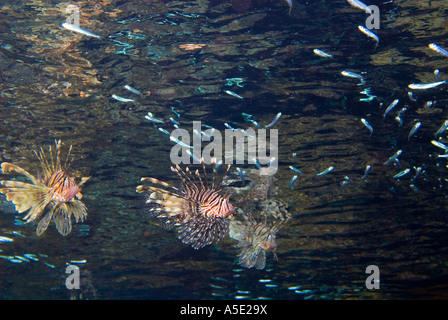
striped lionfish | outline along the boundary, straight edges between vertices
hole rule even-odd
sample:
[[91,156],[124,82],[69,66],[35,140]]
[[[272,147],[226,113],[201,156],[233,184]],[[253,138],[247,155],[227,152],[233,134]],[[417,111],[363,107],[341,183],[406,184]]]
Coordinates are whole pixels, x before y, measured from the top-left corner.
[[256,221],[251,217],[244,222],[238,221],[232,221],[229,234],[231,238],[238,241],[238,247],[242,250],[238,256],[238,264],[246,268],[250,268],[254,267],[259,270],[264,269],[266,264],[266,252],[272,251],[276,260],[277,260],[276,249],[277,251],[276,235],[282,225],[283,221],[272,224],[268,224]]
[[0,185],[4,186],[0,191],[6,195],[6,199],[14,204],[17,212],[22,213],[29,210],[28,214],[24,218],[27,224],[41,217],[45,209],[49,207],[48,213],[39,221],[36,231],[37,236],[40,236],[47,228],[53,218],[57,229],[60,234],[64,236],[68,235],[71,231],[72,227],[71,222],[71,216],[74,215],[77,223],[80,219],[82,223],[87,215],[87,207],[79,200],[83,197],[80,191],[82,186],[90,177],[83,177],[79,183],[76,182],[74,177],[70,177],[67,171],[69,166],[68,162],[72,147],[70,146],[66,159],[65,164],[61,165],[60,157],[61,145],[61,140],[55,141],[56,148],[54,156],[51,146],[49,148],[49,159],[41,146],[39,153],[34,151],[41,164],[43,172],[40,177],[35,177],[23,169],[13,164],[5,162],[1,164],[2,174],[13,172],[23,175],[29,179],[31,183],[23,182],[15,180],[4,180],[0,181]]
[[146,202],[148,206],[150,217],[164,218],[167,227],[178,227],[178,237],[183,243],[191,245],[195,249],[199,249],[214,242],[217,242],[227,234],[230,219],[233,217],[235,210],[229,200],[230,194],[222,196],[219,192],[228,186],[223,184],[223,180],[231,166],[228,165],[226,170],[219,182],[215,183],[216,164],[216,158],[212,158],[213,174],[211,184],[209,184],[206,167],[202,158],[201,161],[204,176],[204,180],[197,169],[194,173],[187,167],[184,172],[178,165],[170,169],[177,174],[182,183],[182,187],[178,189],[171,185],[154,178],[148,177],[143,177],[140,181],[146,181],[166,188],[167,190],[158,187],[139,185],[136,192],[150,192]]

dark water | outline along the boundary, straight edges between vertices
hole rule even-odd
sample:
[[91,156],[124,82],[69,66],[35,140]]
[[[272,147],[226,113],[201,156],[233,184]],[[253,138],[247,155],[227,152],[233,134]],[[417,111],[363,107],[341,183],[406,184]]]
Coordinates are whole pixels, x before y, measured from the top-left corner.
[[[440,70],[439,80],[447,79],[448,59],[427,48],[432,41],[447,49],[447,1],[370,1],[380,8],[379,46],[356,28],[365,24],[366,14],[343,1],[294,1],[290,16],[287,1],[258,1],[233,3],[229,1],[92,1],[72,3],[80,7],[80,26],[102,37],[97,39],[73,33],[60,27],[70,13],[65,12],[69,2],[47,1],[5,1],[0,10],[0,140],[2,161],[12,162],[34,173],[39,166],[32,150],[61,138],[66,146],[72,143],[76,176],[93,176],[83,190],[83,200],[88,208],[88,220],[75,226],[67,238],[59,235],[52,224],[41,238],[35,237],[35,225],[24,224],[12,205],[1,198],[0,235],[15,241],[0,244],[0,256],[37,255],[38,261],[16,263],[0,258],[0,298],[9,299],[369,299],[447,298],[448,282],[448,218],[446,210],[447,160],[436,156],[444,152],[430,142],[447,116],[447,85],[414,93],[415,102],[408,97],[408,84],[435,82],[434,69]],[[224,122],[241,129],[252,126],[240,114],[247,113],[263,125],[270,123],[279,111],[283,114],[275,127],[279,133],[279,171],[275,174],[278,197],[288,203],[292,217],[277,234],[278,262],[269,253],[265,270],[245,269],[237,265],[235,242],[227,237],[215,246],[195,250],[181,243],[173,231],[164,230],[142,218],[143,199],[134,192],[142,176],[153,176],[174,182],[170,159],[171,141],[144,117],[148,112],[163,120],[166,131],[174,130],[170,116],[191,131],[193,120],[224,130]],[[70,292],[65,285],[67,263],[80,260],[81,290]],[[367,265],[378,265],[381,276],[380,290],[368,290],[365,285]],[[364,74],[366,85],[358,86],[358,80],[341,76],[343,69]],[[291,191],[288,184],[295,173],[288,168],[291,164],[303,171]],[[382,164],[399,149],[403,151],[398,165]],[[324,59],[312,54],[315,47],[335,55],[333,59]],[[178,46],[189,43],[206,45],[200,50],[185,51]],[[370,102],[360,101],[366,88],[377,97]],[[407,136],[417,119],[423,125],[411,139]],[[243,78],[242,87],[226,85],[228,78]],[[385,108],[396,98],[400,103],[383,119]],[[136,101],[124,104],[111,98],[112,93]],[[127,84],[143,92],[141,97],[122,88]],[[366,118],[374,129],[372,136],[359,119]],[[425,173],[413,181],[414,167],[422,167]],[[407,167],[412,171],[398,180],[393,177]],[[230,89],[245,98],[240,100],[223,92]],[[326,175],[315,175],[332,165],[335,169]],[[403,107],[402,126],[394,119]],[[372,166],[368,175],[362,179],[366,165]],[[437,102],[430,107],[424,107],[427,101]],[[445,132],[440,142],[447,143]]]

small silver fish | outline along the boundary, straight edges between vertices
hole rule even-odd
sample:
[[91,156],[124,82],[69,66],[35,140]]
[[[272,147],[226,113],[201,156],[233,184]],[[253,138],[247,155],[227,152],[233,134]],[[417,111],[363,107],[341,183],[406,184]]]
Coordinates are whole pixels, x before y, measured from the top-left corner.
[[442,81],[431,83],[410,84],[408,87],[411,89],[418,90],[424,90],[433,88],[438,86],[447,82],[445,79],[444,81]]
[[246,171],[241,170],[238,166],[236,169],[239,175],[243,185],[243,187],[245,183]]
[[30,260],[34,261],[38,261],[39,260],[35,254],[24,254],[23,256]]
[[279,112],[271,123],[265,126],[265,128],[268,128],[274,126],[275,124],[280,118],[282,114],[283,113]]
[[289,183],[289,187],[292,191],[294,190],[293,185],[296,180],[297,180],[298,176],[299,175],[294,175],[290,181]]
[[164,122],[161,120],[154,118],[152,113],[151,112],[147,112],[149,113],[145,116],[145,119],[152,121],[152,122],[161,123],[163,124]]
[[445,49],[441,47],[434,43],[432,43],[428,45],[430,49],[431,49],[444,56],[448,57],[448,51]]
[[345,186],[346,185],[351,181],[349,177],[347,176],[345,176],[343,181],[341,183],[342,186]]
[[373,128],[372,127],[366,119],[362,118],[361,117],[361,122],[365,125],[370,132],[370,135],[368,136],[372,136],[373,132]]
[[125,89],[129,91],[138,95],[142,96],[142,93],[136,89],[131,87],[132,86],[126,85],[125,84],[124,89]]
[[389,164],[397,160],[397,158],[401,155],[402,151],[403,150],[398,150],[395,154],[388,159],[384,164],[385,165]]
[[179,126],[181,124],[175,120],[175,119],[171,117],[169,118],[172,123]]
[[363,177],[360,179],[365,179],[367,176],[370,170],[371,166],[369,165],[367,165],[365,169],[365,171]]
[[232,96],[240,99],[244,99],[243,97],[234,92],[229,90],[225,90],[224,92]]
[[0,236],[0,242],[4,242],[4,243],[8,242],[12,242],[15,241],[11,238],[6,237],[2,236]]
[[404,107],[399,111],[397,112],[398,116],[401,116],[407,109],[408,108]]
[[160,127],[159,126],[158,130],[169,136],[172,134],[165,129]]
[[369,37],[375,40],[376,41],[375,50],[377,46],[378,46],[379,42],[379,37],[374,33],[368,29],[361,25],[359,25],[358,28],[359,30]]
[[259,162],[257,158],[253,158],[252,160],[254,165],[259,169],[260,169],[262,168],[260,163]]
[[193,132],[202,142],[202,136],[201,132],[200,132],[195,129],[194,128]]
[[445,150],[446,153],[448,150],[448,146],[446,146],[446,145],[435,140],[432,140],[431,143],[436,146],[440,148]]
[[361,85],[365,84],[365,80],[363,76],[357,73],[356,73],[349,71],[342,71],[341,73],[342,75],[347,77],[359,79],[360,81],[361,82],[357,85]]
[[70,23],[64,22],[63,24],[62,22],[62,27],[68,30],[86,35],[91,37],[100,38],[100,36],[92,33],[80,27]]
[[302,173],[303,172],[298,169],[292,166],[289,166],[289,168],[297,173],[302,174]]
[[411,101],[415,102],[418,100],[413,97],[413,93],[410,91],[408,91],[408,95]]
[[413,178],[414,181],[416,179],[425,172],[422,167],[414,167],[416,166],[413,167],[416,173],[414,177]]
[[188,145],[173,136],[170,135],[170,140],[176,143],[177,144],[178,144],[184,148],[194,149],[193,148],[193,146]]
[[291,15],[292,6],[293,6],[292,0],[286,0],[287,3],[289,7],[289,15]]
[[317,174],[317,176],[321,176],[326,174],[332,171],[333,171],[334,167],[332,166],[330,166],[330,167],[321,172]]
[[398,121],[400,126],[404,125],[403,124],[403,120],[402,122],[401,115],[408,109],[405,107],[403,108],[399,111],[397,113],[397,117],[396,115],[395,120],[397,120]]
[[70,260],[70,264],[83,264],[87,263],[87,260],[85,259],[81,260]]
[[388,107],[385,112],[383,116],[384,119],[388,113],[398,104],[399,100],[400,99],[395,99]]
[[8,256],[0,255],[0,258],[6,259],[8,261],[12,263],[22,263],[23,261],[19,259],[17,259],[13,256]]
[[360,94],[363,94],[367,96],[367,98],[360,98],[359,101],[365,102],[369,102],[376,98],[377,96],[371,94],[370,92],[371,88],[369,88],[371,87],[367,88],[360,92]]
[[410,170],[411,169],[408,168],[404,169],[404,170],[400,172],[395,175],[394,175],[393,179],[397,179],[402,177],[410,172]]
[[441,126],[435,134],[436,137],[446,131],[448,127],[448,120],[445,120]]
[[224,123],[224,126],[230,130],[234,131],[238,131],[239,129],[234,128],[227,123]]
[[112,94],[111,97],[116,100],[122,102],[133,102],[136,100],[132,99],[124,98],[115,94]]
[[408,140],[415,134],[420,127],[421,126],[421,122],[419,122],[415,123],[415,124],[411,130],[408,136]]
[[418,186],[417,188],[414,184],[410,184],[410,187],[414,192],[418,192],[419,191]]
[[321,50],[316,48],[316,49],[313,50],[314,53],[319,56],[325,58],[333,58],[333,55],[327,53]]
[[437,70],[434,70],[435,79],[438,80],[439,80],[439,76],[440,72],[439,69],[435,69]]
[[354,7],[355,7],[364,11],[369,14],[372,14],[372,11],[367,5],[360,1],[356,0],[347,0],[348,3]]
[[428,109],[429,108],[434,104],[434,101],[427,101],[425,104],[424,108]]

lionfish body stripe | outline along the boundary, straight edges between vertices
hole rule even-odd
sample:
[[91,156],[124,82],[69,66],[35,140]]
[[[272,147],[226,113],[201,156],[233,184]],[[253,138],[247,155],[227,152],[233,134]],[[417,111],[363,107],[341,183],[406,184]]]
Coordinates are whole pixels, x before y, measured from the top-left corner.
[[[222,190],[227,186],[222,186],[222,182],[230,166],[229,166],[219,182],[215,186],[215,169],[216,159],[213,163],[213,173],[211,185],[209,182],[206,168],[202,158],[201,163],[203,167],[203,178],[198,170],[192,171],[187,167],[184,172],[179,165],[170,169],[176,173],[182,183],[182,187],[178,189],[165,182],[149,177],[142,178],[142,181],[148,181],[161,187],[146,186],[142,185],[137,187],[137,192],[149,192],[150,194],[146,200],[150,217],[154,217],[167,219],[166,224],[179,227],[178,232],[178,237],[183,243],[191,245],[193,248],[198,249],[217,241],[224,237],[228,230],[229,221],[233,216],[235,210],[229,199],[229,195],[222,195],[218,192]],[[164,187],[171,190],[161,189]]]

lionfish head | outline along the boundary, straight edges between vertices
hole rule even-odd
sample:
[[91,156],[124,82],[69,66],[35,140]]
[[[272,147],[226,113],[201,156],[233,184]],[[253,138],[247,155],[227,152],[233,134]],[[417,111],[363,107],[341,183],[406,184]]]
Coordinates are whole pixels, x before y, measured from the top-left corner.
[[266,239],[258,244],[262,249],[266,251],[266,252],[271,251],[275,252],[277,249],[277,245],[275,239],[275,235],[270,234]]

